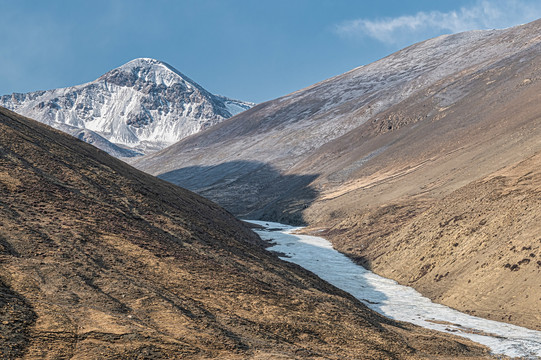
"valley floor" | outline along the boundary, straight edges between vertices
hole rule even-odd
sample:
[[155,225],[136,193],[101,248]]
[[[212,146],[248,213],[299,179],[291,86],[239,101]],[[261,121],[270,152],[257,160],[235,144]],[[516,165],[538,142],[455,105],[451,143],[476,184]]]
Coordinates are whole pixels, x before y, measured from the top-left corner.
[[283,259],[297,264],[315,273],[323,279],[348,292],[374,310],[392,319],[409,322],[426,328],[445,332],[464,337],[489,347],[494,354],[531,359],[541,358],[541,332],[532,330],[509,324],[485,319],[465,314],[442,305],[434,303],[411,288],[397,284],[396,282],[377,275],[356,264],[347,257],[334,249],[328,241],[320,237],[294,234],[296,228],[281,224],[261,221],[250,221],[267,228],[256,232],[265,240],[271,241],[273,245],[269,250],[279,252]]

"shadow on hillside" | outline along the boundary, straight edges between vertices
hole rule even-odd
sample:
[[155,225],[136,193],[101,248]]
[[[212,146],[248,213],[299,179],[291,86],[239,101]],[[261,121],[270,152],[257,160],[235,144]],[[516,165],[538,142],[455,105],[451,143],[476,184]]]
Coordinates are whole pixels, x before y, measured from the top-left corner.
[[305,225],[301,212],[308,207],[319,193],[308,185],[319,175],[300,175],[282,174],[275,168],[267,164],[254,161],[234,161],[211,166],[192,166],[171,171],[157,176],[165,180],[195,192],[219,204],[237,216],[247,219],[262,219],[296,225]]
[[37,315],[34,309],[24,297],[12,289],[0,279],[0,328],[1,332],[0,341],[0,354],[2,359],[15,359],[22,358],[30,344],[31,334],[31,329],[36,321]]

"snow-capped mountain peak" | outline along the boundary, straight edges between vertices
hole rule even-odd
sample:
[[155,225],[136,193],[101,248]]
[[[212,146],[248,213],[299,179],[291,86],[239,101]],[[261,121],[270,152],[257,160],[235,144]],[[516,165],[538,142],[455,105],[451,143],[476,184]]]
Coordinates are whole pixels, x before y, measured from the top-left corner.
[[[21,94],[16,93],[0,97],[0,105],[77,136],[82,129],[91,131],[110,143],[130,150],[123,155],[115,151],[116,156],[131,156],[138,153],[142,154],[163,148],[185,137],[205,129],[244,110],[251,108],[254,104],[243,102],[212,94],[167,63],[149,58],[138,58],[108,72],[94,81],[81,85],[65,88]],[[112,147],[109,145],[98,146],[107,151]],[[101,141],[94,144],[105,143]]]
[[186,76],[165,62],[150,58],[137,58],[119,67],[108,72],[99,78],[99,80],[122,84],[122,81],[130,81],[134,82],[138,81],[155,83],[157,85],[171,86],[177,83],[183,83],[189,88],[195,87],[202,90],[202,88]]

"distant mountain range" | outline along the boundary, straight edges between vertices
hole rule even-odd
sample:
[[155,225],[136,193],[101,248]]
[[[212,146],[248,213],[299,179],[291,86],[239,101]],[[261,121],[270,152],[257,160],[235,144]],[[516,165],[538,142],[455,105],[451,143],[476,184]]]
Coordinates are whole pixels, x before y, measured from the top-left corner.
[[183,138],[208,128],[238,113],[251,108],[254,104],[212,94],[183,74],[166,63],[154,59],[138,58],[106,73],[94,81],[77,86],[23,94],[17,93],[0,97],[0,105],[18,113],[35,119],[75,136],[104,150],[116,157],[132,157],[161,149],[178,141]]
[[313,230],[328,237],[335,247],[378,273],[414,287],[432,299],[463,311],[538,329],[541,319],[535,301],[540,300],[541,238],[540,164],[541,152],[541,35],[541,19],[531,23],[503,30],[473,31],[430,39],[408,47],[371,64],[365,65],[280,98],[262,104],[156,153],[135,159],[134,166],[212,199],[241,217],[310,225]]

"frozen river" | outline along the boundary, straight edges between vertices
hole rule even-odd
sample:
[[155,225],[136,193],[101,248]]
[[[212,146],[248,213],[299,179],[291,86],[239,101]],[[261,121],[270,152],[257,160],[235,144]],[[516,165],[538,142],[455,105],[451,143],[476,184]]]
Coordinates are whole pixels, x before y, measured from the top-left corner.
[[394,281],[377,275],[351,261],[348,257],[333,249],[331,244],[323,238],[312,236],[292,234],[297,228],[277,223],[261,221],[248,221],[262,226],[267,229],[256,231],[262,239],[271,241],[274,245],[268,249],[285,254],[284,260],[295,263],[316,274],[323,279],[354,296],[370,308],[390,318],[415,324],[427,328],[450,333],[467,338],[490,348],[494,354],[499,354],[527,359],[541,359],[541,332],[469,315],[432,302],[410,287],[400,285]]

